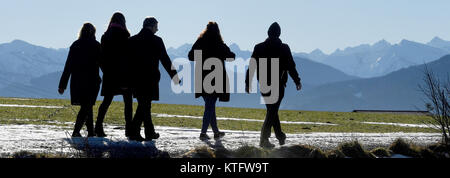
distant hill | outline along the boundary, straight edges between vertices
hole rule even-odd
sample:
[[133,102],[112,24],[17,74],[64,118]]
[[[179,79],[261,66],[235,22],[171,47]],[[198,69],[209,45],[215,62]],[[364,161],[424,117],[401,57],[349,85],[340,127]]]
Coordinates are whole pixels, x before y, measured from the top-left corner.
[[[310,90],[305,90],[296,101],[287,100],[285,108],[292,109],[318,110],[337,111],[350,111],[356,109],[378,109],[411,110],[424,109],[424,102],[425,97],[419,89],[418,86],[423,83],[425,64],[422,64],[393,72],[385,76],[367,79],[361,79],[325,84]],[[441,81],[446,81],[450,73],[450,54],[425,65],[435,73]]]
[[296,53],[295,55],[308,58],[321,63],[331,66],[344,72],[350,75],[364,78],[377,77],[414,65],[418,65],[430,62],[450,53],[450,42],[441,39],[437,37],[426,44],[419,43],[407,40],[403,40],[398,44],[391,44],[384,40],[382,40],[372,45],[364,44],[354,47],[349,47],[343,50],[339,49],[329,55],[327,55],[317,49],[310,53]]
[[24,41],[19,40],[15,40],[9,43],[0,44],[0,88],[5,87],[10,84],[13,83],[29,84],[31,79],[37,77],[59,70],[63,68],[68,51],[67,49],[54,49],[37,46],[28,43]]
[[431,40],[431,41],[427,43],[427,45],[438,48],[445,50],[450,53],[450,41],[446,41],[438,37],[436,37]]

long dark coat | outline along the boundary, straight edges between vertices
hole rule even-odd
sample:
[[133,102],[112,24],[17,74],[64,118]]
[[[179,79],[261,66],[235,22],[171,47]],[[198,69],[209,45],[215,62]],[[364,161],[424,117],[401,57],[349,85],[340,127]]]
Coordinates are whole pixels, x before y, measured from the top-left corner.
[[118,27],[113,26],[108,29],[102,36],[101,40],[102,52],[102,56],[100,64],[103,74],[103,81],[101,93],[102,96],[109,95],[116,95],[123,94],[126,89],[130,88],[131,82],[130,84],[131,72],[131,66],[127,50],[127,41],[130,36],[129,32],[125,29]]
[[[300,82],[300,78],[298,73],[296,69],[296,65],[293,59],[291,51],[288,45],[283,43],[279,38],[267,38],[264,42],[260,43],[255,46],[251,57],[256,60],[256,71],[260,71],[259,60],[262,58],[266,58],[269,60],[268,65],[267,76],[271,76],[271,67],[270,58],[279,58],[279,81],[280,87],[285,87],[287,82],[288,77],[287,75],[289,74],[297,86]],[[246,85],[250,84],[249,83],[249,70],[247,70],[246,79]],[[268,82],[270,86],[271,83],[271,77],[268,77]],[[257,72],[257,78],[259,81],[259,72]],[[268,95],[271,93],[261,93],[264,95]],[[253,76],[255,71],[251,71]],[[249,69],[254,67],[253,66],[249,66]]]
[[133,97],[143,97],[152,100],[159,100],[159,83],[160,79],[159,62],[161,62],[163,66],[168,73],[171,78],[173,78],[177,74],[176,70],[171,70],[175,68],[173,68],[172,63],[168,55],[164,44],[162,39],[152,33],[152,31],[144,27],[137,35],[131,37],[128,42],[129,44],[129,50],[131,58],[133,65]]
[[99,74],[99,63],[101,50],[100,43],[93,39],[79,39],[74,42],[71,46],[65,65],[64,70],[59,83],[59,88],[66,89],[70,77],[71,77],[70,84],[71,105],[94,105],[98,94],[101,81]]
[[[204,64],[205,60],[212,57],[217,58],[221,61],[222,65],[223,77],[223,92],[219,93],[215,92],[209,93],[205,90],[202,82],[202,87],[201,93],[195,93],[195,98],[202,96],[217,96],[220,101],[226,102],[230,100],[229,85],[229,80],[226,71],[225,66],[225,62],[226,58],[234,60],[235,55],[224,42],[215,42],[207,40],[203,38],[199,38],[194,44],[188,55],[190,61],[194,61],[194,50],[202,50],[202,59]],[[206,78],[205,77],[215,69],[215,66],[212,66],[211,70],[206,70],[201,66],[203,70],[202,73],[202,81]],[[215,85],[215,80],[212,80],[212,85]],[[195,76],[195,79],[198,80],[200,76]]]

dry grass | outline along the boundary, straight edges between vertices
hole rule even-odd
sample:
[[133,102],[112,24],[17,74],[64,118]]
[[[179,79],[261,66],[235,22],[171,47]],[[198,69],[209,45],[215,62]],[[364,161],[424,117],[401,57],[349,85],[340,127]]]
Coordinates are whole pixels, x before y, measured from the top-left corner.
[[352,158],[376,158],[376,156],[369,152],[363,149],[362,145],[358,142],[356,141],[352,141],[354,142],[348,142],[339,144],[337,149],[339,150],[345,155]]
[[408,142],[403,139],[398,139],[392,143],[389,148],[389,150],[391,150],[396,154],[401,154],[403,155],[412,157],[417,158],[421,157],[421,153],[420,155],[421,150],[420,150],[421,148],[417,146],[410,142]]
[[214,149],[203,147],[196,148],[183,155],[183,158],[307,158],[322,159],[326,158],[330,159],[353,158],[362,159],[389,158],[394,154],[399,154],[410,157],[417,158],[429,158],[433,159],[440,158],[449,158],[450,149],[444,145],[418,146],[410,142],[408,142],[402,139],[398,139],[387,148],[380,147],[369,151],[364,149],[360,143],[356,141],[341,143],[337,148],[325,152],[318,148],[307,145],[297,145],[285,146],[271,150],[247,145],[245,145],[235,150],[228,150],[224,148]]

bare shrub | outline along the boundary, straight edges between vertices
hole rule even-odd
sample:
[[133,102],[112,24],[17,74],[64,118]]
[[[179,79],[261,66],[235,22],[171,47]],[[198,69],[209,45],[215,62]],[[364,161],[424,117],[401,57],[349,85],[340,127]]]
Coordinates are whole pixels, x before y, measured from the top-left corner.
[[432,71],[425,67],[424,75],[424,84],[419,85],[420,90],[423,92],[429,101],[425,105],[431,114],[432,120],[426,124],[428,124],[441,131],[442,135],[442,142],[447,145],[449,145],[450,123],[450,107],[449,103],[450,89],[450,77],[447,76],[447,80],[446,83],[442,83],[436,75]]

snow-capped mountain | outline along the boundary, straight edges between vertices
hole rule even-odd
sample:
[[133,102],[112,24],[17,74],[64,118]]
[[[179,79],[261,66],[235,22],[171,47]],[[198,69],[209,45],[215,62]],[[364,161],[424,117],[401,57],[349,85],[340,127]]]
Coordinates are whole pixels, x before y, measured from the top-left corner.
[[31,78],[39,77],[40,76],[63,69],[65,61],[67,56],[68,50],[66,49],[53,49],[36,46],[20,40],[15,40],[9,43],[0,44],[0,86],[4,86],[11,83],[29,83]]
[[366,78],[382,76],[401,69],[430,62],[450,53],[450,42],[442,40],[436,37],[436,38],[426,44],[406,40],[402,40],[399,44],[391,44],[384,40],[382,40],[372,45],[364,44],[354,47],[349,47],[343,50],[338,49],[330,55],[323,54],[320,50],[316,50],[308,54],[306,53],[299,53],[294,55],[296,55],[308,58],[336,68],[350,75]]

